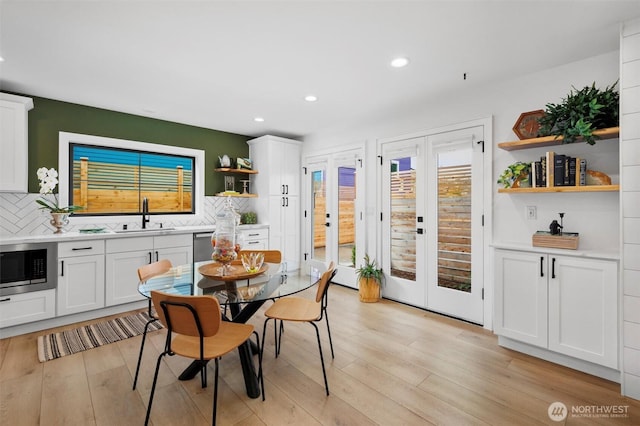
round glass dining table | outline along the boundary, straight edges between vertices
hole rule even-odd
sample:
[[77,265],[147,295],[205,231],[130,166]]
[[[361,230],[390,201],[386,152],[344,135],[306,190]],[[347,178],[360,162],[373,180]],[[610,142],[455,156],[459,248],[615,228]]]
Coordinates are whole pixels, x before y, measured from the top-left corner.
[[[218,267],[209,261],[173,266],[168,272],[139,283],[138,292],[149,299],[152,289],[172,294],[191,295],[210,295],[217,298],[222,307],[227,307],[230,315],[226,316],[227,308],[223,318],[228,321],[246,323],[265,302],[304,291],[317,283],[323,271],[313,268],[303,270],[287,271],[280,270],[279,265],[271,265],[262,273],[248,277],[241,264],[232,265],[231,273],[223,277],[218,276],[214,269]],[[256,353],[256,347],[252,350],[250,341],[238,348],[248,397],[255,398],[260,397],[260,389],[256,372],[251,353]],[[197,375],[202,366],[199,361],[195,361],[179,376],[180,380],[189,380]]]

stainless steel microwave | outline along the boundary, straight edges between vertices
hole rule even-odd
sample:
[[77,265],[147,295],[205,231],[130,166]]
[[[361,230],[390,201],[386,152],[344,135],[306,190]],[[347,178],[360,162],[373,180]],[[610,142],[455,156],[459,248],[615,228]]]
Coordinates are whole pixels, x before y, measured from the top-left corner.
[[26,243],[24,244],[0,245],[0,296],[5,296],[54,288],[57,286],[57,243]]

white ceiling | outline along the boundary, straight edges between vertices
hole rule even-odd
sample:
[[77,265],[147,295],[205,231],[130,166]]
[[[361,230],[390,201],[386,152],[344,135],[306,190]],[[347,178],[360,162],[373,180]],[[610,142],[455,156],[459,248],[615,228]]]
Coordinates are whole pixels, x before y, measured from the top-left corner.
[[[393,116],[469,88],[579,60],[618,49],[620,22],[640,16],[640,1],[348,1],[56,1],[0,1],[0,89],[253,136],[271,134],[298,138],[328,129]],[[406,55],[412,62],[404,69],[390,68],[389,61],[397,55]],[[313,104],[302,100],[306,94],[315,94],[320,99]],[[263,124],[252,121],[255,116],[265,117]]]

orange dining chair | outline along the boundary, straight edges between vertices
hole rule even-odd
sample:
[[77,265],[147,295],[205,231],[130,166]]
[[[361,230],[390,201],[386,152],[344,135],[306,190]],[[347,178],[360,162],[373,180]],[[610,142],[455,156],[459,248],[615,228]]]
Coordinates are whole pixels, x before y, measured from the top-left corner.
[[[164,259],[153,263],[142,266],[137,270],[139,281],[142,282],[146,281],[151,278],[168,272],[172,267],[171,261]],[[137,389],[136,388],[143,352],[144,346],[149,325],[159,319],[154,314],[152,310],[152,302],[150,298],[148,301],[148,313],[149,319],[145,325],[141,344],[139,354],[133,385],[133,390]]]
[[[212,424],[216,425],[219,369],[219,358],[244,344],[254,333],[260,346],[259,339],[253,325],[223,321],[218,300],[214,297],[206,296],[195,296],[173,295],[158,291],[151,291],[151,297],[160,321],[167,329],[167,335],[164,350],[158,357],[145,420],[145,426],[149,421],[161,361],[165,355],[178,355],[200,361],[202,365],[201,375],[202,387],[206,387],[206,375],[207,365],[206,361],[215,360],[215,377],[214,386]],[[259,378],[261,382],[262,362],[261,353],[259,356]]]
[[[284,297],[277,300],[265,312],[266,319],[264,320],[261,353],[264,349],[265,336],[268,320],[274,320],[276,325],[278,320],[282,321],[306,322],[312,325],[315,329],[319,350],[327,397],[329,394],[329,390],[324,361],[319,331],[316,322],[321,322],[324,317],[326,322],[330,345],[332,358],[334,358],[334,354],[328,316],[326,311],[328,299],[328,287],[336,272],[332,261],[330,266],[322,275],[319,281],[316,293],[316,297],[312,300],[294,296]],[[281,345],[282,333],[283,328],[281,326],[279,332],[275,332],[276,358],[279,354]],[[264,380],[261,380],[263,400],[264,398]],[[262,370],[258,375],[262,378]]]

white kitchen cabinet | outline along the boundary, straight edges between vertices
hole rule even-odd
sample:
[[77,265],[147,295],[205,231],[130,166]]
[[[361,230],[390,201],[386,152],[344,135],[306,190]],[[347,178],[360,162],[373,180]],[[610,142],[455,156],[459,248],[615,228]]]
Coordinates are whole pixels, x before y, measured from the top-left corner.
[[106,251],[106,265],[105,304],[109,306],[144,300],[138,291],[138,282],[137,269],[141,266],[163,259],[169,259],[173,265],[190,264],[193,259],[192,234],[187,234],[125,238],[107,240]]
[[507,250],[496,250],[495,334],[613,369],[618,369],[618,302],[617,293],[618,281],[616,261],[523,251]]
[[56,289],[50,289],[13,295],[4,297],[0,297],[0,329],[6,327],[12,326],[53,318],[57,315],[55,310],[56,300]]
[[257,193],[258,197],[255,202],[255,207],[259,220],[269,225],[269,249],[281,250],[283,258],[283,267],[290,270],[298,269],[300,265],[300,247],[301,223],[300,218],[301,142],[273,136],[264,136],[259,138],[248,141],[250,148],[250,156],[256,169],[260,170],[260,173],[252,176],[253,192]]
[[13,192],[28,193],[28,187],[28,111],[33,108],[33,99],[4,93],[0,93],[0,153],[0,192]]
[[58,243],[58,282],[56,295],[57,305],[57,315],[60,316],[102,308],[105,304],[105,265],[104,250],[105,244],[104,240],[90,240],[84,241]]
[[238,235],[238,240],[241,245],[241,249],[248,250],[264,250],[268,249],[269,245],[269,231],[267,228],[253,229],[245,229],[239,228],[237,233]]

